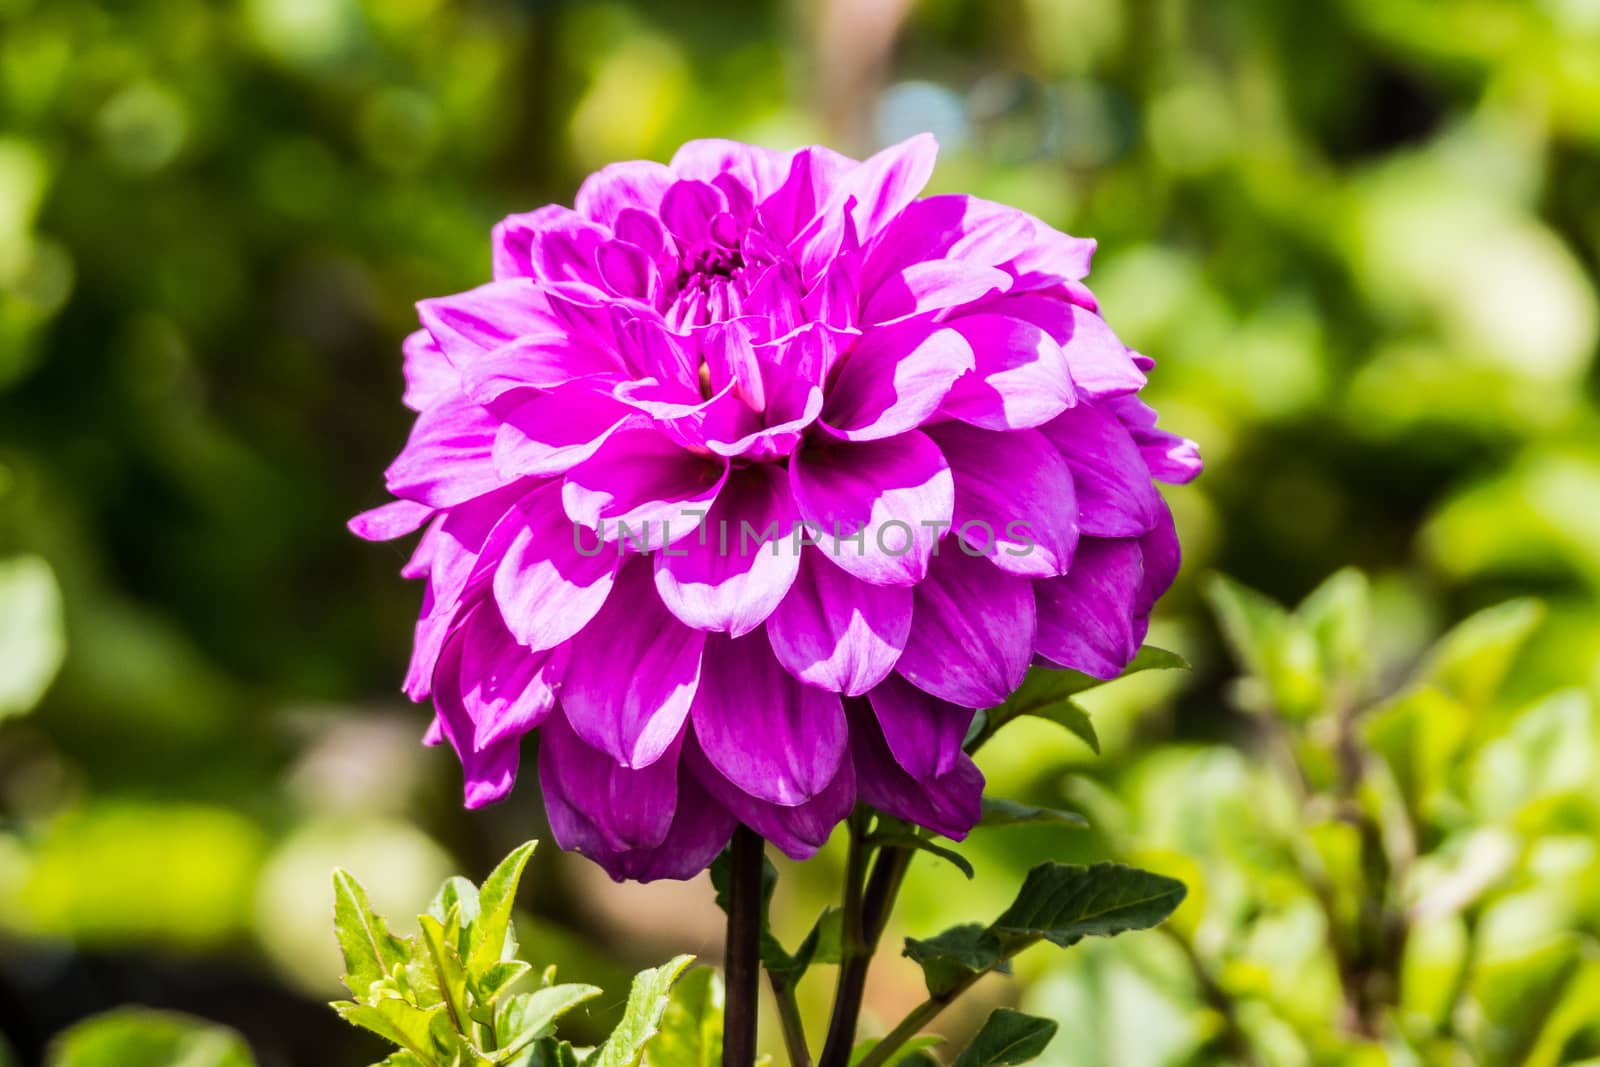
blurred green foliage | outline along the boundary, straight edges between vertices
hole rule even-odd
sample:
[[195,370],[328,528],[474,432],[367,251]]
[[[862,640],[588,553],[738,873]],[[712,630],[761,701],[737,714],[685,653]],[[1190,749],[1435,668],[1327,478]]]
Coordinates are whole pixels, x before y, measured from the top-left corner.
[[[348,863],[393,912],[458,867],[477,874],[541,825],[534,789],[468,820],[448,755],[415,747],[426,716],[396,696],[418,593],[393,577],[403,556],[354,543],[341,521],[381,497],[377,473],[405,436],[397,351],[417,298],[469,287],[488,275],[487,229],[502,214],[570,197],[584,172],[617,157],[665,157],[684,138],[719,134],[783,145],[821,139],[856,151],[929,127],[945,146],[934,184],[1013,202],[1102,244],[1092,282],[1123,339],[1160,360],[1150,391],[1168,426],[1201,440],[1209,472],[1171,495],[1189,557],[1153,636],[1197,665],[1191,676],[1155,671],[1083,697],[1102,756],[1047,721],[1017,720],[984,753],[995,795],[1090,816],[1091,834],[1067,824],[980,828],[969,848],[979,879],[920,860],[908,883],[903,932],[922,938],[1000,903],[995,894],[1041,860],[1125,856],[1197,886],[1176,920],[1185,937],[1079,947],[1073,963],[1018,961],[1030,1011],[1075,1019],[1045,1054],[1055,1064],[1237,1062],[1240,1032],[1268,1063],[1569,1062],[1600,1055],[1584,1004],[1595,1002],[1594,694],[1600,682],[1600,397],[1594,365],[1600,249],[1600,19],[1583,0],[1032,0],[604,2],[477,0],[0,0],[0,956],[0,1029],[26,1063],[78,1016],[131,999],[224,1019],[287,1062],[363,1062],[316,1000],[337,968],[326,934],[326,870]],[[523,940],[599,986],[715,931],[678,920],[711,892],[609,896],[586,868],[545,854]],[[1350,938],[1363,971],[1400,983],[1398,1012],[1356,1015],[1328,931]],[[833,849],[779,891],[800,940],[843,862]],[[1403,874],[1367,869],[1366,818],[1414,840]],[[872,987],[869,1015],[896,1019],[922,978],[906,960]],[[1342,800],[1338,721],[1352,708],[1371,777]],[[1547,607],[1482,616],[1424,665],[1432,639],[1479,608],[1531,593]],[[1220,628],[1196,595],[1209,569],[1265,594],[1220,596]],[[1380,928],[1417,907],[1399,954]],[[1289,613],[1327,575],[1354,563],[1372,579],[1339,578]]]

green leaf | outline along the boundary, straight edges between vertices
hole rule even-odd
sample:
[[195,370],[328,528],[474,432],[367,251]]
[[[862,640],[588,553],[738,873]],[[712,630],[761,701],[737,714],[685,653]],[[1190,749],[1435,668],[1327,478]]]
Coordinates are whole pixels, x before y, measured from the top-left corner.
[[840,963],[842,956],[842,909],[832,906],[825,909],[792,955],[784,953],[770,935],[764,936],[762,958],[764,967],[778,983],[791,987],[799,981],[813,963]]
[[[926,1050],[936,1047],[944,1043],[944,1039],[936,1035],[920,1035],[909,1039],[901,1048],[890,1054],[883,1067],[922,1067],[930,1062],[937,1067],[938,1062]],[[871,1038],[862,1041],[853,1048],[849,1063],[855,1065],[880,1044],[881,1038]]]
[[1256,712],[1275,710],[1293,718],[1304,719],[1319,710],[1323,699],[1324,683],[1320,651],[1309,627],[1274,601],[1223,576],[1214,575],[1204,589],[1218,619],[1225,640],[1256,685],[1240,689],[1241,701]]
[[426,1009],[415,1006],[393,996],[380,996],[367,1003],[346,1001],[336,1002],[332,1005],[338,1014],[349,1023],[368,1030],[412,1053],[429,1066],[453,1061],[456,1050],[440,1040],[448,1028],[435,1027],[435,1020],[445,1016],[445,1007],[441,1005]]
[[631,1067],[639,1062],[645,1045],[655,1034],[666,1009],[671,989],[679,977],[693,961],[693,956],[682,955],[659,967],[641,972],[635,977],[621,1022],[597,1053],[596,1067]]
[[479,909],[479,896],[477,887],[468,879],[455,875],[445,881],[427,909],[427,913],[443,923],[452,909],[456,910],[462,927],[470,926],[477,918]]
[[982,815],[980,824],[986,826],[1006,826],[1038,822],[1052,822],[1086,829],[1088,820],[1078,813],[1023,804],[1002,798],[995,798],[984,796],[982,800]]
[[975,878],[975,870],[972,865],[964,856],[950,848],[940,845],[908,828],[894,826],[876,830],[865,838],[868,843],[883,847],[907,848],[928,853],[944,860],[957,867],[969,880]]
[[253,1067],[254,1061],[244,1040],[232,1030],[207,1021],[175,1013],[140,1009],[117,1009],[85,1019],[61,1033],[52,1044],[45,1060],[50,1067],[141,1067],[145,1065],[180,1065],[184,1067]]
[[[1099,740],[1086,712],[1071,699],[1075,695],[1106,684],[1107,680],[1100,679],[1072,670],[1036,668],[1028,673],[1020,687],[1002,705],[976,715],[965,745],[970,751],[1007,723],[1020,716],[1031,715],[1057,723],[1077,736],[1098,754]],[[1134,658],[1118,677],[1123,678],[1148,670],[1187,669],[1188,665],[1179,655],[1147,644],[1141,648]]]
[[722,1057],[724,990],[721,976],[711,967],[692,968],[674,987],[657,1033],[645,1046],[643,1062],[647,1067],[718,1067]]
[[990,1067],[994,1065],[1013,1065],[1029,1062],[1041,1054],[1057,1032],[1058,1024],[1054,1021],[1003,1008],[992,1012],[972,1042],[953,1063],[952,1067]]
[[1517,655],[1544,617],[1543,604],[1531,599],[1519,599],[1505,602],[1472,615],[1450,630],[1431,650],[1419,672],[1418,679],[1432,684],[1473,707],[1484,707],[1496,697]]
[[335,898],[334,912],[335,932],[345,963],[344,984],[358,1000],[366,997],[372,984],[383,979],[394,969],[405,965],[410,952],[405,941],[390,934],[384,920],[373,912],[364,888],[349,872],[338,868],[333,875]]
[[579,1005],[601,994],[601,989],[591,985],[569,983],[518,994],[508,998],[496,1017],[494,1028],[498,1047],[497,1062],[507,1062],[532,1043],[551,1035],[554,1025],[559,1018]]
[[477,895],[479,904],[477,919],[472,928],[472,944],[467,962],[472,971],[480,973],[496,962],[514,957],[516,950],[516,943],[511,921],[512,909],[523,872],[537,842],[529,841],[515,849],[487,877]]
[[[426,947],[437,984],[455,1028],[465,1036],[470,1020],[466,971],[448,927],[431,915],[425,914],[418,919],[423,943]],[[455,920],[456,916],[452,912],[446,919]]]
[[0,665],[0,720],[30,711],[43,696],[62,664],[66,649],[61,594],[52,569],[44,559],[34,556],[21,556],[0,562]]
[[1369,659],[1368,642],[1370,607],[1370,587],[1366,576],[1354,568],[1345,568],[1329,577],[1301,602],[1294,613],[1309,630],[1319,649],[1328,676],[1354,687],[1363,687],[1368,671]]
[[1113,936],[1127,931],[1151,928],[1164,920],[1182,901],[1187,891],[1180,881],[1111,862],[1088,867],[1047,863],[1031,869],[1015,901],[991,926],[1007,949],[1040,937],[1067,948],[1088,936]]
[[474,1018],[486,1025],[493,1025],[492,1009],[500,997],[512,986],[532,971],[531,965],[519,960],[508,960],[495,963],[481,974],[467,973],[467,985],[472,998]]
[[960,987],[975,977],[998,967],[1002,961],[1002,946],[999,936],[981,924],[973,923],[953,927],[929,939],[906,939],[904,954],[922,967],[926,984],[931,996],[942,996]]

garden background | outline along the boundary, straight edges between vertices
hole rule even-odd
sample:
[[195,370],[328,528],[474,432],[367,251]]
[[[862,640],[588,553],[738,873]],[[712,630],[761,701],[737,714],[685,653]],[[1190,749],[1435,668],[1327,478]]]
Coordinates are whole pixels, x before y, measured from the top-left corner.
[[[1167,427],[1201,442],[1207,474],[1169,494],[1188,555],[1150,639],[1189,658],[1192,672],[1152,672],[1086,696],[1103,752],[1041,720],[1012,727],[982,760],[997,794],[1084,812],[1094,824],[980,828],[968,848],[978,877],[919,860],[890,940],[998,909],[1022,870],[1044,858],[1129,857],[1192,884],[1171,931],[1019,962],[1017,983],[994,980],[942,1029],[969,1033],[988,1005],[1011,1002],[1064,1022],[1045,1064],[1120,1067],[1193,1063],[1573,1063],[1600,1056],[1600,718],[1600,374],[1600,7],[1591,0],[870,0],[637,3],[534,0],[0,0],[0,1063],[35,1064],[53,1035],[80,1018],[127,1002],[183,1011],[239,1028],[262,1065],[356,1065],[380,1052],[326,1008],[340,970],[330,928],[330,868],[348,865],[391,915],[413,915],[448,872],[480,877],[517,841],[546,834],[531,780],[495,809],[464,813],[452,754],[418,746],[429,714],[398,695],[420,589],[396,577],[405,549],[357,542],[343,520],[384,498],[377,474],[406,437],[398,351],[418,298],[470,288],[488,275],[488,227],[503,214],[570,198],[584,173],[617,158],[667,158],[683,139],[721,135],[784,147],[819,140],[858,154],[929,128],[943,145],[932,187],[1008,201],[1101,244],[1090,282],[1122,339],[1159,361],[1148,390]],[[521,926],[529,957],[620,992],[568,1026],[601,1035],[631,971],[683,950],[718,959],[722,923],[706,883],[614,887],[595,867],[545,847],[535,856]],[[1372,705],[1360,732],[1400,794],[1415,868],[1345,871],[1341,822],[1316,807],[1325,729]],[[1365,1017],[1330,931],[1373,910],[1407,917],[1390,966],[1399,1006]],[[783,932],[803,934],[838,874],[838,854],[779,887]],[[890,1022],[922,996],[920,971],[888,953],[869,989],[868,1018]],[[1291,604],[1349,566],[1298,618],[1209,582],[1216,572]],[[1526,595],[1478,623],[1429,660],[1429,642],[1472,612]],[[1304,796],[1285,786],[1283,747],[1304,769]],[[803,999],[820,1027],[825,982]]]

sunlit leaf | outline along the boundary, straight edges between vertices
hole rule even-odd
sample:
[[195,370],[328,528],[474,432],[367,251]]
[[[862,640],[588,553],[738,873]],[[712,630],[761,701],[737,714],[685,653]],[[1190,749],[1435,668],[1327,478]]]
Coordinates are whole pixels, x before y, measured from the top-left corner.
[[253,1067],[254,1061],[244,1040],[233,1031],[213,1023],[180,1014],[139,1009],[120,1009],[88,1018],[63,1032],[51,1045],[47,1062],[50,1067],[135,1067],[165,1065],[180,1067]]
[[630,1067],[639,1062],[646,1044],[656,1033],[667,1007],[671,988],[693,961],[693,956],[682,955],[657,968],[642,971],[635,977],[621,1021],[597,1054],[596,1067]]
[[1038,1057],[1057,1032],[1058,1023],[1001,1007],[991,1014],[971,1043],[956,1059],[951,1067],[993,1067],[1026,1063]]
[[502,1057],[513,1056],[534,1042],[549,1036],[559,1018],[579,1005],[601,994],[602,990],[595,986],[572,983],[547,987],[510,997],[496,1015],[495,1036]]
[[974,923],[955,926],[929,939],[906,939],[904,954],[922,967],[928,991],[933,996],[945,995],[973,978],[997,967],[1002,960],[1002,946],[999,936],[981,924]]
[[472,928],[472,944],[467,964],[474,972],[481,971],[499,960],[514,957],[516,950],[516,943],[511,924],[511,915],[522,874],[537,842],[529,841],[512,851],[487,877],[477,894],[478,914]]
[[656,1034],[645,1046],[643,1062],[647,1067],[719,1067],[722,1057],[724,994],[722,978],[716,970],[708,967],[698,967],[690,970],[673,988]]
[[1004,944],[1039,937],[1067,948],[1087,936],[1109,936],[1159,925],[1182,902],[1186,891],[1181,881],[1114,863],[1102,863],[1087,867],[1048,863],[1032,868],[1014,902],[991,927]]
[[359,998],[365,996],[370,986],[407,962],[409,954],[405,942],[390,933],[384,920],[372,911],[364,887],[347,871],[339,868],[333,875],[335,895],[334,915],[336,936],[344,957],[346,974],[344,980],[351,993]]

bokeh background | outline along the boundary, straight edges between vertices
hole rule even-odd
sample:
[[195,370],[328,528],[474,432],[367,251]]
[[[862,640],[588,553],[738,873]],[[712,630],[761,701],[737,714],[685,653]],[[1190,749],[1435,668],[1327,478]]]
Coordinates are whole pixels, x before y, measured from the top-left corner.
[[[1023,961],[1017,982],[984,984],[979,1003],[1015,1002],[1064,1022],[1046,1062],[1062,1065],[1578,1062],[1600,1054],[1594,932],[1599,925],[1600,381],[1594,369],[1600,253],[1600,7],[1591,0],[713,0],[693,3],[533,0],[0,0],[0,1062],[35,1063],[63,1026],[125,1002],[177,1009],[238,1027],[263,1065],[356,1065],[380,1054],[323,1006],[336,990],[328,870],[350,866],[392,915],[414,914],[448,872],[481,877],[512,844],[545,831],[531,782],[493,810],[464,814],[454,759],[416,744],[429,715],[398,695],[419,591],[396,577],[405,549],[357,543],[342,522],[382,499],[380,472],[406,436],[398,352],[417,298],[466,289],[488,276],[488,229],[500,215],[570,198],[585,172],[617,158],[665,158],[688,137],[728,136],[784,147],[820,140],[859,154],[928,128],[943,145],[934,188],[1002,199],[1101,243],[1091,281],[1114,329],[1160,363],[1149,388],[1167,426],[1201,441],[1207,475],[1169,494],[1189,551],[1151,639],[1188,655],[1193,672],[1141,676],[1092,697],[1103,754],[1043,722],[1017,726],[984,762],[997,793],[1088,810],[1099,826],[980,829],[971,842],[979,878],[920,862],[892,937],[999,910],[1019,871],[1039,859],[1127,853],[1198,886],[1172,934]],[[1281,843],[1322,845],[1324,817],[1276,791],[1260,713],[1200,591],[1213,570],[1292,603],[1347,565],[1370,575],[1363,675],[1374,699],[1396,688],[1433,637],[1478,608],[1530,593],[1521,652],[1394,748],[1442,792],[1413,802],[1421,852],[1437,851],[1456,906],[1391,961],[1409,977],[1397,1014],[1351,1022],[1345,963],[1325,943],[1342,907],[1279,863]],[[533,957],[615,990],[591,1025],[621,1004],[623,975],[683,948],[717,958],[720,920],[704,883],[620,888],[547,846],[534,863],[523,939]],[[779,890],[785,933],[804,932],[840,866],[831,851]],[[920,999],[920,974],[890,949],[869,991],[869,1026]],[[1328,877],[1353,912],[1414,886],[1382,872],[1347,883]],[[827,994],[825,974],[805,990],[815,1027]],[[980,1018],[970,1010],[940,1024],[957,1035]],[[1296,741],[1315,754],[1317,715]]]

